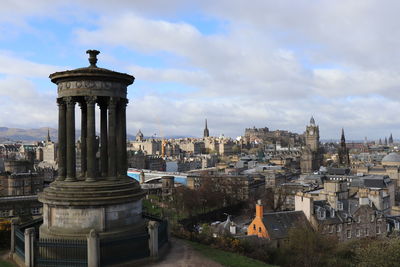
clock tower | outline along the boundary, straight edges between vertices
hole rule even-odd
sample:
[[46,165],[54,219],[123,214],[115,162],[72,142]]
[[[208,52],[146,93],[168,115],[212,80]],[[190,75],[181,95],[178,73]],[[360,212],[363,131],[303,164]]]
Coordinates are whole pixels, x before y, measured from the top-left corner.
[[300,161],[300,165],[302,173],[310,173],[319,169],[322,164],[322,154],[323,154],[319,145],[319,126],[315,122],[314,118],[311,116],[310,124],[306,126],[305,137],[305,145],[302,150],[301,160]]
[[305,138],[306,146],[308,146],[311,150],[311,151],[315,152],[319,150],[319,126],[316,125],[313,117],[311,117],[310,122],[311,123],[307,126],[306,127]]

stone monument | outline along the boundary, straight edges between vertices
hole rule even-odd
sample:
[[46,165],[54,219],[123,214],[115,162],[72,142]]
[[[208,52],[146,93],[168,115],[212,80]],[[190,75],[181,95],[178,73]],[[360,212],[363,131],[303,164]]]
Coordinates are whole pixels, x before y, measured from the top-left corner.
[[[50,78],[53,83],[57,84],[58,92],[57,102],[59,115],[58,127],[58,178],[39,195],[39,201],[43,203],[43,223],[40,228],[39,234],[41,238],[71,239],[85,239],[92,229],[98,234],[100,239],[143,233],[147,231],[144,219],[142,217],[142,200],[144,193],[137,182],[127,176],[126,123],[127,87],[134,82],[134,76],[97,67],[97,56],[100,52],[96,50],[88,50],[90,66],[51,74]],[[77,103],[80,107],[81,117],[81,166],[80,174],[76,172],[75,108],[75,107]],[[96,122],[95,109],[97,105],[100,110],[100,142],[96,142]],[[100,159],[97,163],[96,153],[100,151]]]

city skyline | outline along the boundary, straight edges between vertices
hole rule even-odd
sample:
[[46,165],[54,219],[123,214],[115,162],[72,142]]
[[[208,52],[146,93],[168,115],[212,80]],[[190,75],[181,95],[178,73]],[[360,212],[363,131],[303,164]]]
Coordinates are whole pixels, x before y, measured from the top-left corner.
[[[397,52],[399,31],[396,26],[399,3],[389,0],[384,6],[377,1],[293,2],[254,1],[251,6],[242,1],[204,1],[197,3],[176,0],[164,5],[157,1],[121,1],[118,5],[102,1],[77,1],[71,4],[60,1],[5,2],[0,9],[0,100],[3,110],[0,116],[0,126],[24,128],[56,127],[57,119],[55,97],[56,89],[47,76],[54,71],[88,66],[83,50],[100,49],[98,66],[117,69],[135,76],[136,80],[127,93],[131,101],[127,111],[127,130],[132,135],[139,129],[148,134],[201,136],[206,117],[211,135],[216,136],[222,134],[233,137],[243,135],[244,129],[255,126],[303,133],[312,114],[320,128],[322,139],[339,139],[342,126],[348,140],[378,139],[389,135],[400,136],[399,119],[391,114],[400,106],[396,91],[400,81],[398,73],[400,58]],[[60,61],[68,65],[60,67]]]

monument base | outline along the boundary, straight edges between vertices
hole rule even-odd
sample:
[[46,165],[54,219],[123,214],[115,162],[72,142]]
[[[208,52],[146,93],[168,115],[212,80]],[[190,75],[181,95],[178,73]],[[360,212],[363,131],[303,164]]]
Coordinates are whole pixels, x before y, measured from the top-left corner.
[[94,182],[87,182],[83,181],[69,182],[58,181],[54,182],[39,195],[39,201],[43,203],[43,223],[40,228],[39,235],[42,238],[69,239],[86,239],[89,232],[93,229],[96,231],[101,239],[111,237],[140,234],[147,232],[145,222],[142,217],[142,199],[145,193],[141,190],[137,181],[131,179],[126,176],[118,179],[106,179]]

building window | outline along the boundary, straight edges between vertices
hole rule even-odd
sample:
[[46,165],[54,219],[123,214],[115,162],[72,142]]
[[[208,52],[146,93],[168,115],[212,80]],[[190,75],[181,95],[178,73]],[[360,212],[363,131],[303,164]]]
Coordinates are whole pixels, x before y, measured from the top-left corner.
[[347,238],[350,239],[351,237],[351,230],[347,230]]
[[335,229],[335,226],[333,224],[330,229],[330,233],[333,233]]
[[40,209],[38,208],[31,208],[31,213],[32,215],[36,215],[40,214]]
[[9,211],[7,210],[1,210],[0,213],[0,217],[8,217],[9,215]]
[[257,225],[253,224],[253,230],[256,230],[256,226]]
[[371,222],[374,222],[375,218],[375,215],[371,215]]
[[342,226],[340,223],[337,227],[337,231],[338,233],[341,232],[342,228]]
[[361,236],[361,233],[360,229],[356,229],[356,236],[359,237]]
[[258,231],[259,229],[259,233],[261,233],[262,229],[261,231],[261,227],[259,227]]

